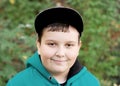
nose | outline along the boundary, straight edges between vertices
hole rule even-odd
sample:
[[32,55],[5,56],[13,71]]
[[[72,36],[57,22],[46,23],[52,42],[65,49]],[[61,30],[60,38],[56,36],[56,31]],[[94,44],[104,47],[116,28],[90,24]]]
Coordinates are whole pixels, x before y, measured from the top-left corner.
[[56,52],[56,56],[59,57],[64,57],[65,55],[65,51],[64,47],[59,47]]

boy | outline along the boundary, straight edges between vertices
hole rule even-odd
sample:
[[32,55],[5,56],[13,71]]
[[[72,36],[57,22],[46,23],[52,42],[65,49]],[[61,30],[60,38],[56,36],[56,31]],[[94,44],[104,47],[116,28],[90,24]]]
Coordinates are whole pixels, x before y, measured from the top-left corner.
[[86,67],[82,66],[79,62],[77,58],[81,44],[80,38],[82,34],[83,30],[83,22],[81,17],[79,13],[76,11],[70,8],[62,7],[57,7],[53,8],[47,9],[38,14],[35,20],[35,29],[38,35],[38,38],[36,42],[37,47],[38,51],[27,61],[27,68],[21,72],[19,73],[12,79],[8,82],[7,86],[100,86],[99,83],[99,82],[94,75],[93,75],[88,71]]

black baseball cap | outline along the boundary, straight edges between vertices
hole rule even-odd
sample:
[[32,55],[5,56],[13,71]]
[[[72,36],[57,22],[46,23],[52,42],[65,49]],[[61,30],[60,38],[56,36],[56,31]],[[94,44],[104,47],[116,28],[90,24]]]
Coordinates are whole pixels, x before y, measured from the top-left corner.
[[41,12],[36,16],[35,23],[35,29],[38,34],[44,29],[42,28],[44,28],[48,25],[54,23],[61,23],[70,25],[77,29],[77,30],[80,34],[81,35],[83,31],[83,21],[81,15],[75,10],[71,8],[65,7],[52,7],[54,8],[49,8]]

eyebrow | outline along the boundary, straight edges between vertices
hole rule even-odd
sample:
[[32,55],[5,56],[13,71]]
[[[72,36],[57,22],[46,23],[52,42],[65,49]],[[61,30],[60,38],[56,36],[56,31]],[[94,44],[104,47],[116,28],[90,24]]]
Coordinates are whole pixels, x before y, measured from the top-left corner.
[[[65,43],[78,43],[75,41],[65,41]],[[44,40],[48,42],[50,41],[54,42],[58,42],[60,41],[52,40]]]

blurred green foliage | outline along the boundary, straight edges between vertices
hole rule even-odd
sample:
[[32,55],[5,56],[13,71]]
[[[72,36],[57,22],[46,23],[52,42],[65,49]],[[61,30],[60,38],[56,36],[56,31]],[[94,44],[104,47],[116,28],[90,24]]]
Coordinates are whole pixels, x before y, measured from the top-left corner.
[[[120,38],[119,40],[120,34],[120,15],[119,17],[120,11],[120,1],[118,0],[73,0],[66,0],[61,2],[62,4],[63,5],[71,7],[79,11],[81,14],[83,18],[84,22],[84,31],[81,39],[82,41],[82,47],[79,54],[80,58],[79,58],[82,63],[93,73],[98,77],[101,83],[101,86],[113,86],[113,84],[120,84],[120,73],[119,75],[120,69]],[[10,78],[18,72],[25,68],[25,62],[27,58],[33,54],[36,50],[36,46],[35,42],[37,37],[36,37],[34,29],[34,20],[36,15],[42,10],[46,8],[56,6],[60,0],[8,0],[3,0],[5,1],[1,1],[0,6],[0,57],[0,86],[5,86],[5,85]]]

